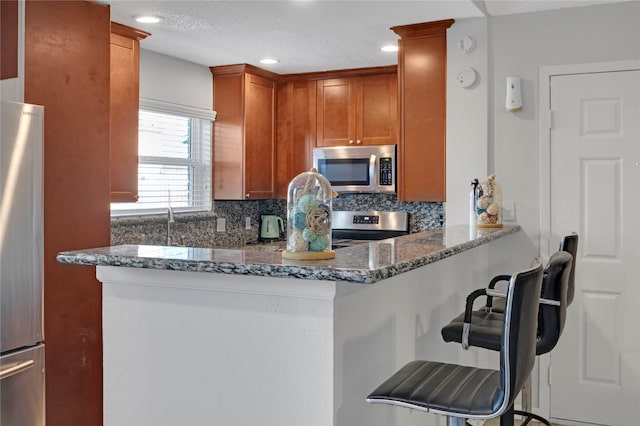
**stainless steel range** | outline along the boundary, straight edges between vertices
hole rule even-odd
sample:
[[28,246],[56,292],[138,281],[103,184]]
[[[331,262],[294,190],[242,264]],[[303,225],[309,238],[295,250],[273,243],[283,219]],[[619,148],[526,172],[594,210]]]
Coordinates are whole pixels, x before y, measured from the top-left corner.
[[373,211],[333,211],[332,222],[332,248],[336,249],[383,239],[409,234],[409,216],[407,212]]

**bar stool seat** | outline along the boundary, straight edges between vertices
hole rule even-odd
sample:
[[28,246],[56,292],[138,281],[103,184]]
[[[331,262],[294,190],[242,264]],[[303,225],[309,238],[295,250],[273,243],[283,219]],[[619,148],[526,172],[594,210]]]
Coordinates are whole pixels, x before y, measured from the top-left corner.
[[530,269],[514,274],[511,278],[505,294],[506,302],[500,329],[500,370],[493,370],[425,360],[411,361],[374,390],[366,399],[371,403],[382,403],[417,409],[447,416],[447,425],[464,425],[464,419],[486,419],[500,416],[500,426],[513,426],[513,402],[532,371],[535,361],[535,351],[537,315],[543,271],[540,261],[535,259]]
[[369,398],[375,399],[377,395],[384,395],[398,405],[414,408],[418,405],[431,411],[446,411],[449,415],[455,413],[462,417],[472,415],[489,416],[498,410],[503,400],[500,385],[500,371],[429,361],[412,361],[399,370],[394,376],[379,387]]

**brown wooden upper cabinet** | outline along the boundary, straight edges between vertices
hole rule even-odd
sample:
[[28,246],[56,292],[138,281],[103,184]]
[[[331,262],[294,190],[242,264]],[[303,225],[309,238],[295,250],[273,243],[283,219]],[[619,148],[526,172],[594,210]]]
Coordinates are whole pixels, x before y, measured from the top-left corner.
[[402,201],[446,201],[446,31],[455,21],[451,19],[426,23],[409,25],[391,28],[402,38],[398,41],[399,48],[398,67],[400,102],[400,139],[398,145],[398,199]]
[[4,0],[0,2],[0,79],[18,78],[18,46],[19,6],[17,0]]
[[295,176],[310,169],[312,165],[312,151],[315,146],[316,124],[316,80],[296,80],[279,82],[277,100],[277,140],[276,163],[276,198],[286,199],[288,194],[288,185]]
[[110,187],[112,202],[135,202],[138,198],[138,134],[140,41],[151,34],[128,26],[112,22],[111,26],[110,49]]
[[397,74],[391,73],[360,77],[338,78],[317,81],[317,146],[361,145],[384,144],[395,144],[397,140],[398,127]]
[[214,129],[213,193],[214,199],[227,200],[269,199],[275,197],[275,132],[277,75],[246,64],[214,67],[210,68],[213,75],[213,106],[217,114]]

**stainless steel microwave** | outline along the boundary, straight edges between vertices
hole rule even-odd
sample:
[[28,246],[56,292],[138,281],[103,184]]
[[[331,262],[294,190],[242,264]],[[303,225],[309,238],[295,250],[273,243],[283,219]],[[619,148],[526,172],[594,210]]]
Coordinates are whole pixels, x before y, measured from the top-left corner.
[[373,193],[396,193],[396,145],[368,145],[366,146],[350,146],[322,147],[313,149],[313,165],[319,172],[329,180],[334,190],[338,192]]

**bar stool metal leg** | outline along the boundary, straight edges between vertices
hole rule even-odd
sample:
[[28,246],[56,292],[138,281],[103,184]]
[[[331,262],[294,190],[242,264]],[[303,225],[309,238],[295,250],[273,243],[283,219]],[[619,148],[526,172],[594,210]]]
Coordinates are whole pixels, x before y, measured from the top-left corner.
[[522,410],[514,410],[514,414],[521,415],[524,419],[520,426],[527,426],[534,419],[548,426],[552,426],[550,422],[545,418],[541,416],[537,415],[532,412],[532,389],[531,376],[530,376],[524,386],[521,392],[521,404]]
[[467,425],[465,419],[458,417],[451,416],[447,416],[447,426],[463,426]]
[[521,392],[521,407],[523,411],[530,412],[532,409],[532,390],[531,377],[530,375]]
[[500,426],[514,426],[514,410],[513,403],[508,410],[500,416]]

